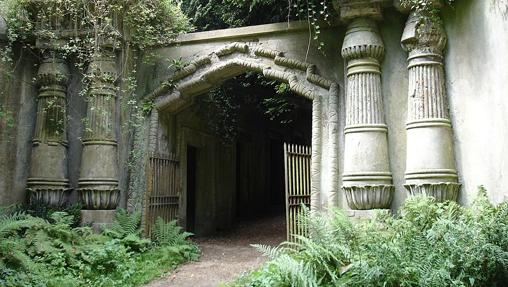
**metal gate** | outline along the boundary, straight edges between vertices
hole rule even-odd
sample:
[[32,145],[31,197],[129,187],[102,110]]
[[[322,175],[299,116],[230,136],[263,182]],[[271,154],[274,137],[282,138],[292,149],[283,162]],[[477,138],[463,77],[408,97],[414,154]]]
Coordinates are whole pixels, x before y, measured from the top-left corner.
[[158,154],[153,155],[149,158],[147,174],[147,187],[145,199],[144,230],[146,235],[151,235],[154,223],[159,216],[167,222],[177,219],[179,207],[180,193],[181,195],[179,163],[175,154]]
[[310,208],[311,196],[311,147],[285,143],[284,148],[285,179],[286,205],[287,240],[292,242],[296,241],[295,235],[299,235],[306,236],[308,232],[307,227],[300,222],[304,211],[302,204],[309,208]]

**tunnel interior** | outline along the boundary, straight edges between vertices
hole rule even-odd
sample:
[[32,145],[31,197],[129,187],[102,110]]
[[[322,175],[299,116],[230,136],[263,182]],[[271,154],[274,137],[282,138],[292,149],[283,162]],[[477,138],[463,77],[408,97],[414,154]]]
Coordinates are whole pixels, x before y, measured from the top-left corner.
[[173,137],[177,143],[182,165],[182,197],[180,201],[180,223],[189,231],[200,237],[230,230],[239,225],[266,220],[285,225],[285,184],[284,161],[284,143],[288,143],[311,146],[312,102],[287,91],[281,92],[281,86],[273,83],[256,83],[238,88],[238,78],[233,78],[221,86],[220,91],[198,96],[193,103],[172,118],[171,126],[179,133]]

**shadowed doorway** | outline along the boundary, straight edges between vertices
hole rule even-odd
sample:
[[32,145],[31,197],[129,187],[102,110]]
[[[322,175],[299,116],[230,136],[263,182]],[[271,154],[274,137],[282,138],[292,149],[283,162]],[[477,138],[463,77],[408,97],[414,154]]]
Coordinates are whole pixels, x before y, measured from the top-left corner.
[[185,180],[183,191],[185,212],[180,214],[183,218],[184,226],[198,237],[227,232],[254,222],[259,225],[259,220],[265,220],[271,224],[280,224],[283,237],[285,226],[284,142],[310,146],[312,125],[312,101],[297,96],[286,90],[284,85],[266,81],[261,84],[256,76],[249,75],[234,78],[225,82],[221,87],[206,94],[197,96],[193,104],[175,116],[176,126],[180,134],[180,150],[185,153],[180,157],[186,161]]

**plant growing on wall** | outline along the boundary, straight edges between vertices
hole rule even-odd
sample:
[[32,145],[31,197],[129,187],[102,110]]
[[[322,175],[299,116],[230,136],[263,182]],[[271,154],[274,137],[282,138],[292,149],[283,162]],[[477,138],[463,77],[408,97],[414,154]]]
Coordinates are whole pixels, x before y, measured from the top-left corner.
[[425,14],[431,17],[433,21],[441,22],[439,15],[438,17],[439,9],[435,7],[438,5],[454,6],[455,0],[400,0],[400,6],[405,9],[410,9],[410,10],[420,14]]
[[0,6],[8,24],[9,39],[11,43],[22,43],[28,47],[33,46],[35,38],[44,39],[56,39],[63,38],[68,41],[60,48],[70,56],[99,49],[101,41],[110,41],[122,36],[127,44],[132,47],[141,49],[151,46],[167,43],[179,33],[190,29],[186,16],[181,12],[179,3],[172,0],[132,0],[128,1],[118,0],[48,0],[44,1],[30,0],[1,0]]
[[[271,0],[227,0],[223,1],[213,0],[182,0],[182,10],[187,15],[197,31],[203,31],[269,23],[299,20],[307,20],[309,24],[309,46],[311,41],[317,41],[319,49],[324,45],[319,39],[322,24],[331,20],[335,14],[330,0],[291,0],[287,1]],[[233,142],[237,135],[238,125],[238,116],[241,103],[246,101],[247,90],[256,91],[264,91],[261,97],[259,93],[252,98],[255,103],[269,119],[284,124],[290,123],[292,119],[290,115],[296,106],[286,98],[289,90],[286,84],[266,80],[261,77],[247,75],[237,77],[235,81],[230,81],[224,86],[219,87],[201,98],[197,103],[201,106],[199,114],[204,115],[211,131],[225,142]]]
[[[186,17],[180,10],[180,4],[172,0],[132,0],[128,1],[118,0],[49,0],[45,1],[29,0],[0,0],[0,7],[8,24],[8,32],[9,46],[2,57],[6,61],[12,61],[12,48],[16,45],[21,45],[26,48],[35,48],[36,41],[43,42],[37,46],[43,50],[47,48],[56,48],[64,58],[72,58],[74,63],[83,74],[83,83],[85,88],[81,90],[81,95],[85,95],[87,91],[86,87],[98,77],[115,77],[115,79],[98,79],[105,81],[114,81],[122,75],[97,74],[93,66],[86,70],[93,56],[102,54],[103,44],[122,47],[125,55],[123,60],[127,61],[131,50],[142,50],[152,46],[161,45],[169,42],[179,33],[190,30],[190,26]],[[135,87],[128,90],[134,91]]]

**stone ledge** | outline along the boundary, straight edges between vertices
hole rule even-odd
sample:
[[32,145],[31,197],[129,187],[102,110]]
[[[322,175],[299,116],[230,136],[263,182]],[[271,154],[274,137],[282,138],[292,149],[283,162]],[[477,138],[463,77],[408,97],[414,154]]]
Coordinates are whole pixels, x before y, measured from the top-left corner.
[[[284,22],[250,26],[235,28],[223,29],[191,33],[183,34],[177,37],[170,45],[193,43],[196,43],[214,40],[225,40],[245,38],[271,34],[292,32],[299,31],[308,31],[309,25],[307,21],[291,21],[289,22]],[[329,25],[325,23],[322,28],[323,29],[339,26],[339,22],[337,21]]]

